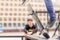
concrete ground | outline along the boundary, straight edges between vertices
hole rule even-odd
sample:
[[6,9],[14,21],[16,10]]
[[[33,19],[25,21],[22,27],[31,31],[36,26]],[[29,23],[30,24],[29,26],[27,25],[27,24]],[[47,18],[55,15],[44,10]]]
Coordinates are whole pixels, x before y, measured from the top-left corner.
[[[20,36],[24,35],[23,31],[22,33],[16,33],[18,32],[14,33],[13,32],[11,33],[0,33],[0,36],[4,35],[2,36],[6,35],[4,36],[11,36],[16,35],[14,36],[18,35],[16,36],[22,35]],[[50,33],[49,31],[50,39],[47,39],[50,40],[60,40],[60,39],[58,39],[58,35],[59,37],[58,32],[57,30],[55,37],[54,35],[53,39],[52,36],[54,32],[55,31],[51,31]],[[39,40],[47,40],[46,38],[41,35],[38,35],[39,32],[37,33],[32,36],[30,34],[30,37],[35,38]],[[0,37],[0,40],[23,40],[19,37],[15,37],[17,38],[12,37],[14,38],[10,37],[11,38],[3,37],[4,38]],[[23,39],[25,40],[25,38]]]

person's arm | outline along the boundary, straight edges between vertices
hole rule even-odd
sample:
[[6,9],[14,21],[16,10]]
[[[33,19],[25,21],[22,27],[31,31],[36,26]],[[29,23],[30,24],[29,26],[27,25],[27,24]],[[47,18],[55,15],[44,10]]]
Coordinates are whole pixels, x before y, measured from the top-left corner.
[[38,29],[36,25],[33,26],[35,27],[34,30],[31,35],[32,35],[38,31]]
[[24,31],[27,35],[28,30],[27,29],[27,25],[25,25]]

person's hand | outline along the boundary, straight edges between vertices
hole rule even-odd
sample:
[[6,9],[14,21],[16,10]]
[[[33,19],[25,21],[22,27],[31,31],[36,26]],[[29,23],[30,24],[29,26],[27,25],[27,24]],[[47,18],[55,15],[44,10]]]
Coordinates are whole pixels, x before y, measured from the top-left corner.
[[28,35],[31,35],[33,33],[31,32],[27,32]]

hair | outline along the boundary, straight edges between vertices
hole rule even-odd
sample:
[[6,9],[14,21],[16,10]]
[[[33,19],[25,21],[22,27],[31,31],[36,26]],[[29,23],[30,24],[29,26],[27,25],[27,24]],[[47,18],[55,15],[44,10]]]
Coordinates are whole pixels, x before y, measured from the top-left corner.
[[34,21],[31,19],[27,19],[27,21]]

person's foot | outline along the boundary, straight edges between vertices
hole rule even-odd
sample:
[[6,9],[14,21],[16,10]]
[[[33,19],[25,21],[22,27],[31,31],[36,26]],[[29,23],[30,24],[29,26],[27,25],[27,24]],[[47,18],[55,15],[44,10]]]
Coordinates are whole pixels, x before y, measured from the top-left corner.
[[43,36],[48,39],[51,37],[47,34],[49,33],[43,33]]
[[46,29],[45,29],[41,32],[43,33],[38,34],[41,35],[42,34],[45,38],[49,39],[50,37]]

